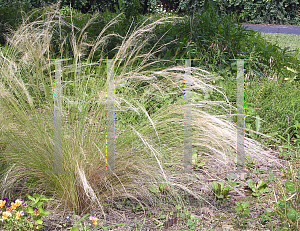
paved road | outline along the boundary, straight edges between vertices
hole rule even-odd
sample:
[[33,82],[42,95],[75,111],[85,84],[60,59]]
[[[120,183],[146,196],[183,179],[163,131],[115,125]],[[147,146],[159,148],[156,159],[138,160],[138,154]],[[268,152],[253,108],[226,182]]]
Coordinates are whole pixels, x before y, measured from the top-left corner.
[[263,25],[257,24],[250,24],[242,23],[242,24],[244,27],[253,29],[255,31],[259,31],[263,33],[276,33],[289,34],[293,34],[300,35],[300,26],[294,25],[280,25],[262,24]]

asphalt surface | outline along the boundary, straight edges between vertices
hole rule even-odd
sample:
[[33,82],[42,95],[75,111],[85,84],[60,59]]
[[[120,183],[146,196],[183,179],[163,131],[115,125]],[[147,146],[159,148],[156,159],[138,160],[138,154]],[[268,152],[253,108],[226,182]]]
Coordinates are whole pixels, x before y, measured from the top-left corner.
[[243,26],[249,29],[253,29],[254,31],[258,31],[264,33],[276,33],[289,34],[293,34],[300,35],[300,26],[296,25],[280,25],[262,24],[250,24],[242,23]]

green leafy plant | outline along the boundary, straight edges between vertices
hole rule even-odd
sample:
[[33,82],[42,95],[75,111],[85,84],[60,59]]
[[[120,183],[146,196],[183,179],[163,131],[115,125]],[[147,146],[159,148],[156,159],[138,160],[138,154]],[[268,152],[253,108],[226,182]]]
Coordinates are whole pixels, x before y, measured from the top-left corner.
[[290,165],[291,174],[288,179],[283,185],[281,181],[277,180],[274,188],[274,192],[276,196],[276,200],[272,203],[273,207],[273,213],[269,216],[274,216],[280,219],[280,223],[274,225],[270,222],[270,226],[281,228],[284,230],[289,227],[293,227],[293,230],[300,230],[300,195],[299,174],[299,170],[295,171],[293,167]]
[[116,4],[114,4],[114,8],[117,14],[119,14],[123,12],[125,8],[125,1],[123,0],[118,0],[118,5]]
[[272,209],[268,208],[266,208],[263,214],[259,215],[258,218],[260,218],[260,223],[266,225],[268,226],[266,227],[271,227],[273,226],[269,224],[272,224],[272,219],[273,221],[272,216],[276,215],[275,214],[275,213]]
[[201,221],[201,217],[196,217],[193,215],[189,213],[186,213],[185,215],[187,220],[187,224],[189,231],[196,230],[198,227],[197,226],[200,221]]
[[5,228],[5,230],[25,230],[30,229],[32,224],[29,222],[30,221],[23,216],[25,215],[24,210],[26,205],[25,203],[24,205],[22,200],[18,199],[14,201],[9,206],[9,202],[8,198],[4,198],[0,200],[0,215],[2,219],[2,221],[0,224],[0,228]]
[[271,169],[268,169],[269,172],[268,181],[269,182],[275,181],[276,178],[279,178],[277,177],[275,177]]
[[30,213],[34,221],[33,223],[33,227],[34,229],[37,224],[37,228],[41,228],[42,226],[43,221],[42,220],[42,216],[44,216],[50,214],[48,211],[43,210],[42,205],[43,207],[43,203],[49,201],[54,200],[51,198],[47,198],[43,195],[40,195],[36,193],[34,193],[33,196],[28,195],[28,199],[30,200],[25,208],[25,210],[29,215]]
[[195,152],[192,156],[192,163],[195,167],[196,170],[204,168],[205,164],[205,160],[202,158],[196,153]]
[[226,177],[228,181],[228,184],[232,187],[239,187],[243,184],[241,182],[236,179],[232,179],[232,178],[228,176]]
[[177,216],[185,221],[188,229],[190,231],[199,229],[201,225],[199,223],[201,219],[201,218],[196,216],[192,214],[188,210],[184,209],[180,206],[176,206],[176,212]]
[[235,202],[236,205],[235,210],[237,213],[236,217],[238,218],[237,221],[237,225],[240,227],[244,227],[246,222],[250,222],[253,220],[251,219],[245,219],[250,213],[250,209],[248,207],[250,206],[250,202],[246,201],[248,202],[241,202],[243,203],[237,202]]
[[169,191],[170,187],[170,185],[168,183],[164,182],[160,182],[158,186],[156,184],[148,185],[148,189],[153,193],[165,192]]
[[236,205],[235,210],[236,211],[238,212],[238,216],[243,217],[245,217],[249,215],[250,213],[250,209],[246,207],[249,207],[250,205],[250,203],[249,202],[245,202],[239,203],[241,202],[235,202]]
[[[258,115],[265,121],[262,123],[259,131],[272,137],[263,140],[268,144],[279,146],[280,155],[286,159],[290,159],[296,157],[297,152],[295,151],[293,146],[297,140],[296,133],[296,129],[292,126],[297,124],[299,107],[299,97],[297,97],[297,93],[300,86],[296,83],[292,84],[287,82],[280,84],[273,80],[267,79],[263,79],[259,80],[252,80],[248,87],[246,87],[246,110],[248,107],[248,113],[253,116]],[[255,128],[255,120],[249,117],[246,117],[246,124],[247,122],[247,118],[252,127]],[[249,107],[256,108],[254,112],[251,112]],[[252,105],[247,104],[247,102],[252,102]]]
[[63,7],[59,10],[59,11],[61,15],[70,16],[71,16],[71,14],[74,16],[80,15],[80,12],[69,6],[65,6]]
[[6,197],[0,200],[0,214],[2,217],[3,221],[0,225],[0,229],[2,226],[6,230],[36,230],[42,228],[43,221],[42,217],[51,213],[42,209],[42,207],[44,202],[54,200],[50,198],[46,198],[45,196],[34,193],[32,197],[28,195],[30,201],[23,203],[22,199],[13,200],[9,206],[9,201]]
[[248,155],[246,155],[245,158],[245,166],[249,169],[250,169],[254,168],[257,163],[255,160],[255,158],[252,158]]
[[294,125],[291,126],[287,129],[291,131],[290,132],[291,136],[295,139],[293,139],[295,143],[296,144],[300,144],[300,122],[296,120],[294,124]]
[[[291,160],[299,158],[298,150],[299,148],[299,143],[295,140],[298,147],[298,148],[293,145],[292,146],[291,140],[291,136],[289,133],[285,133],[281,135],[278,134],[277,137],[280,137],[284,144],[278,147],[279,151],[279,155],[284,159],[287,160]],[[286,135],[287,137],[287,139],[282,136]]]
[[262,180],[261,180],[256,183],[251,179],[248,182],[248,187],[251,189],[252,193],[253,196],[257,197],[261,194],[268,191],[267,184]]
[[224,187],[224,183],[222,182],[214,182],[216,181],[212,182],[211,187],[214,191],[217,198],[220,199],[227,198],[231,196],[231,195],[228,194],[229,192],[232,188],[229,186]]

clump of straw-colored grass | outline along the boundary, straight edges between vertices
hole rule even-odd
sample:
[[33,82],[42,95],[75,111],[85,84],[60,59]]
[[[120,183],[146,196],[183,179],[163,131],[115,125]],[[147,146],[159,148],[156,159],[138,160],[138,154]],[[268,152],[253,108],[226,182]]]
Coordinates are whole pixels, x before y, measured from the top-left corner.
[[[84,28],[75,28],[71,25],[72,32],[69,40],[73,53],[73,63],[64,68],[65,77],[69,74],[74,77],[73,81],[76,91],[73,96],[73,100],[95,100],[105,102],[106,96],[106,65],[103,60],[96,63],[91,62],[95,52],[114,35],[123,41],[116,49],[115,61],[116,73],[115,79],[116,91],[122,89],[116,95],[116,146],[115,155],[116,171],[125,173],[105,174],[106,123],[106,111],[105,104],[90,105],[82,104],[71,107],[63,107],[63,169],[69,173],[54,174],[47,172],[53,170],[53,146],[54,102],[53,98],[54,86],[53,63],[50,59],[63,58],[63,47],[69,42],[61,38],[61,57],[55,57],[51,50],[53,36],[60,34],[60,21],[53,16],[57,11],[54,7],[52,11],[46,12],[44,20],[38,19],[30,23],[26,21],[8,37],[9,50],[0,54],[1,96],[0,107],[2,115],[0,121],[7,146],[3,153],[4,159],[13,164],[2,180],[3,194],[9,194],[13,184],[25,181],[33,177],[39,179],[36,190],[47,191],[60,200],[65,207],[81,213],[93,208],[102,208],[103,199],[121,196],[134,198],[141,203],[155,204],[157,200],[148,189],[148,184],[157,184],[162,181],[170,185],[170,196],[181,202],[179,190],[183,190],[200,199],[198,192],[192,190],[182,179],[189,174],[177,175],[164,165],[169,162],[182,169],[184,131],[184,81],[186,68],[180,66],[166,68],[159,70],[150,69],[156,63],[152,60],[162,47],[154,47],[151,51],[140,53],[150,39],[155,36],[151,33],[156,26],[165,23],[171,23],[182,19],[173,17],[160,19],[151,23],[145,22],[125,37],[115,34],[107,34],[106,30],[120,19],[122,14],[112,20],[99,34],[93,44],[85,40],[88,36],[84,31],[97,16],[90,20]],[[200,105],[193,107],[193,148],[206,150],[207,156],[217,163],[220,169],[233,170],[236,150],[236,126],[225,118],[206,113]],[[206,82],[213,76],[199,68],[194,68],[191,78],[193,89],[205,90],[209,88],[219,90]],[[259,158],[263,161],[276,160],[272,156],[268,156],[257,142],[245,138],[245,154]],[[159,95],[163,98],[169,94],[178,99],[170,104],[164,105],[155,112],[151,113],[145,109],[150,98]],[[140,123],[129,123],[125,116],[136,115]],[[93,81],[94,92],[91,96],[86,94],[89,81]],[[214,174],[215,169],[207,169],[207,174]],[[73,109],[79,111],[79,116],[75,115]],[[118,116],[121,111],[124,117]],[[84,57],[88,60],[82,63]],[[197,180],[193,183],[203,183]]]

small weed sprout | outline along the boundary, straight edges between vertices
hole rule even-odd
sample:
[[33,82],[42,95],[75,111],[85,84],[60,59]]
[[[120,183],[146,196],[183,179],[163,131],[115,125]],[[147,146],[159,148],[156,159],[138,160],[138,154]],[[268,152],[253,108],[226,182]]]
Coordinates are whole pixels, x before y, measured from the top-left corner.
[[215,193],[216,197],[219,199],[227,198],[231,196],[231,195],[228,194],[231,189],[231,187],[229,186],[224,187],[224,183],[222,182],[214,182],[216,181],[212,182],[211,187]]

